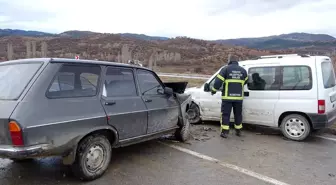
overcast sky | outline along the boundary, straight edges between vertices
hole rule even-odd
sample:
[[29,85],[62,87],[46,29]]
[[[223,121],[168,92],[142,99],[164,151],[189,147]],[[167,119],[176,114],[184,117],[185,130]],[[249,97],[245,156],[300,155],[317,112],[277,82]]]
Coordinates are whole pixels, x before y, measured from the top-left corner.
[[141,33],[149,35],[168,36],[166,37],[185,36],[203,39],[222,39],[246,37],[255,37],[294,32],[324,33],[336,36],[336,0],[56,0],[0,0],[0,28],[25,29],[59,33],[68,30],[87,30],[100,32],[117,33]]

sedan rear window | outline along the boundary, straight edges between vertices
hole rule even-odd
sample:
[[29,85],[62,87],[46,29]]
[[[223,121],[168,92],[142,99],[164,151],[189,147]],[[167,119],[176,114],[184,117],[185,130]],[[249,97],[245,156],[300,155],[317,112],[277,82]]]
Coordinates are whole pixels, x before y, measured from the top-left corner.
[[21,94],[40,67],[42,63],[22,63],[18,64],[10,64],[0,65],[0,99],[3,100],[13,100],[18,99]]

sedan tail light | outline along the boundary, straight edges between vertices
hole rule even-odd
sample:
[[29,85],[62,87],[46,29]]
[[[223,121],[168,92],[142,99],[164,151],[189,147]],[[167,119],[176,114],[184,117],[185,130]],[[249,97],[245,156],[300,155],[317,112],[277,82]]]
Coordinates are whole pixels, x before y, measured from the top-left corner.
[[22,130],[17,122],[13,121],[10,121],[9,124],[9,129],[12,142],[13,145],[16,146],[22,146],[24,145],[23,140],[22,134]]

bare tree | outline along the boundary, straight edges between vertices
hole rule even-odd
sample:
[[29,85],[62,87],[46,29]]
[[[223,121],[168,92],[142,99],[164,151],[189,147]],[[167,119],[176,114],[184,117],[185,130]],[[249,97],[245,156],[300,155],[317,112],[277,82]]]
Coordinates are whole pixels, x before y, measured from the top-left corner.
[[13,48],[13,47],[12,43],[8,43],[7,46],[7,53],[8,57],[7,55],[8,60],[12,60],[13,58],[14,53]]

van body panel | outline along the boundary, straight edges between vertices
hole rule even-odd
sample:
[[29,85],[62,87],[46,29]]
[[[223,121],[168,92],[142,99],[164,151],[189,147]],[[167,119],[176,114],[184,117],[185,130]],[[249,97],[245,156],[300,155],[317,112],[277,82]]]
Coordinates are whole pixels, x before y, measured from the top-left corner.
[[[246,92],[248,92],[248,97],[246,94],[243,101],[243,122],[262,125],[269,126],[274,126],[275,114],[275,107],[279,99],[279,91],[269,90],[253,90],[249,89],[248,85],[245,85],[244,90]],[[280,64],[277,62],[270,64],[250,65],[248,64],[243,66],[248,73],[249,78],[248,83],[252,82],[252,77],[250,72],[254,69],[259,69],[265,67],[269,69],[274,69]]]
[[[261,59],[241,61],[238,64],[247,70],[249,77],[249,84],[252,74],[248,71],[254,68],[275,67],[279,71],[277,80],[279,80],[279,86],[274,89],[254,90],[249,89],[248,85],[244,86],[245,96],[243,102],[243,122],[248,123],[273,127],[278,127],[281,121],[280,118],[284,113],[293,112],[302,113],[308,116],[309,120],[312,124],[313,129],[318,129],[329,126],[336,121],[336,84],[334,68],[331,59],[325,56],[303,56],[295,55],[268,56]],[[200,88],[190,88],[185,91],[191,94],[194,102],[199,106],[201,119],[206,120],[219,121],[220,117],[220,109],[221,99],[217,94],[212,96],[210,92],[205,92],[203,86]],[[318,100],[325,100],[325,114],[318,114]],[[219,70],[205,83],[210,84],[220,70]],[[231,114],[231,121],[235,120],[232,112]]]

